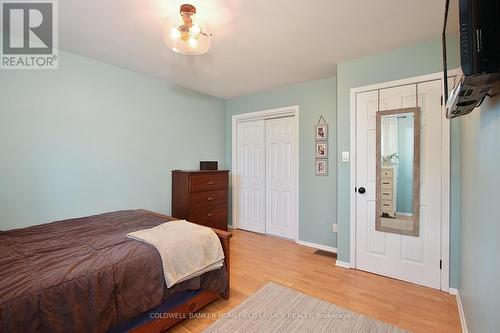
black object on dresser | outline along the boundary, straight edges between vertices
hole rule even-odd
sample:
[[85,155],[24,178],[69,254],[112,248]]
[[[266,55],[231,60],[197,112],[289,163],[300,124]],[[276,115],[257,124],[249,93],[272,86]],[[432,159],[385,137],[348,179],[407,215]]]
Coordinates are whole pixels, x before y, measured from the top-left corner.
[[216,161],[200,161],[200,170],[218,170],[218,162]]
[[172,170],[172,215],[177,218],[184,219],[191,222],[223,230],[227,230],[228,210],[228,170],[212,171],[207,170],[203,171],[190,171]]

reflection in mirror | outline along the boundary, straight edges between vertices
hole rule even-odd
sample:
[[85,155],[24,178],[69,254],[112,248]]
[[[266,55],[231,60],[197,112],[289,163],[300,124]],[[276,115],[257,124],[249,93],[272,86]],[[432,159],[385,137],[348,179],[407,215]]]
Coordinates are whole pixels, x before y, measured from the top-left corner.
[[415,236],[419,235],[418,213],[419,209],[419,126],[419,108],[414,108],[383,111],[377,113],[377,197],[377,213],[376,230]]

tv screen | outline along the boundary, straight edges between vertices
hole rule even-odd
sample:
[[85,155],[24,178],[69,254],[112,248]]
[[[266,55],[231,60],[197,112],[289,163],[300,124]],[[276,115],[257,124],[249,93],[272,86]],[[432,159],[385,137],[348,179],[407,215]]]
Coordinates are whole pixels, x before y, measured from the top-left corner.
[[[443,29],[442,36],[443,58],[443,69],[445,89],[444,90],[444,102],[448,101],[448,94],[453,87],[453,79],[449,79],[448,69],[454,69],[456,66],[457,55],[460,55],[459,40],[460,36],[459,35],[459,0],[447,0],[445,3],[445,8]],[[453,64],[453,68],[449,67]]]

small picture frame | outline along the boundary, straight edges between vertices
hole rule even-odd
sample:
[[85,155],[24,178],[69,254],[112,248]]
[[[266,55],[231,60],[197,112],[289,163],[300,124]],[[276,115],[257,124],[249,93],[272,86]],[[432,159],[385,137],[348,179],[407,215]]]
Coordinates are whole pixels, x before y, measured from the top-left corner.
[[316,158],[324,158],[328,157],[328,144],[325,140],[325,142],[316,142],[316,150],[315,148],[316,154]]
[[318,124],[315,128],[315,137],[316,141],[326,141],[328,138],[328,125],[326,124]]
[[326,159],[320,159],[316,160],[316,175],[319,176],[327,176],[328,174],[328,160]]

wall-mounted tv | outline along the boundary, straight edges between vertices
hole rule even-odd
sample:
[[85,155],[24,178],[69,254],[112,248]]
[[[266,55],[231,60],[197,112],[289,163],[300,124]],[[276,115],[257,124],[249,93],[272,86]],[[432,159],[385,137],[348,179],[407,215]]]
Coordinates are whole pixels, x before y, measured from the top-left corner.
[[[442,37],[443,49],[443,66],[445,87],[446,117],[452,118],[468,114],[486,98],[495,82],[500,79],[500,0],[462,0],[454,1],[446,0],[443,33]],[[460,71],[457,77],[452,91],[448,97],[447,76],[447,57],[446,32],[451,24],[458,24],[460,56]],[[449,6],[458,6],[459,22],[452,22],[448,19],[449,9],[456,10]]]

